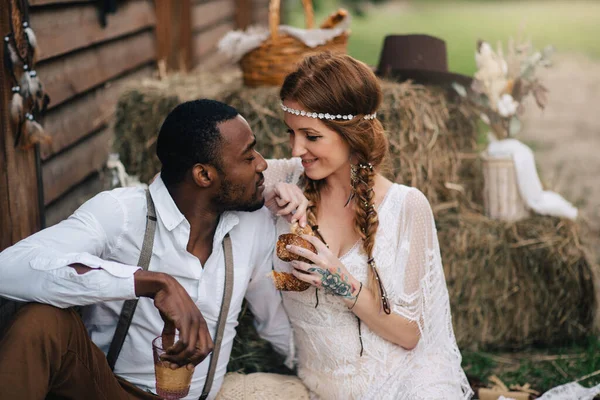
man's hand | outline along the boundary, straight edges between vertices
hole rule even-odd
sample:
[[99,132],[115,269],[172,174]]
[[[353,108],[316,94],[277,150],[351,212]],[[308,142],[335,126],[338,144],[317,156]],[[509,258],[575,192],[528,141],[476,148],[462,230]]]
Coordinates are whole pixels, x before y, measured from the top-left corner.
[[[188,368],[193,368],[202,361],[212,352],[214,345],[206,323],[200,311],[187,292],[174,278],[166,274],[140,270],[135,273],[135,281],[136,295],[153,298],[156,306],[165,322],[162,334],[164,346],[166,351],[162,358],[178,366],[188,365]],[[176,329],[179,331],[179,339],[177,343],[173,343]]]

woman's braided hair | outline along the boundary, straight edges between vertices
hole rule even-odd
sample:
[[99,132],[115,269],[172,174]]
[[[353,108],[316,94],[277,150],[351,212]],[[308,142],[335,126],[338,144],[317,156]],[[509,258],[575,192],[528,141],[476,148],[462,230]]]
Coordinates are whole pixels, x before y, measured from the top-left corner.
[[[355,212],[355,229],[362,239],[362,246],[369,260],[373,260],[373,253],[376,233],[379,223],[377,212],[374,205],[375,198],[373,189],[376,172],[385,162],[388,152],[388,143],[382,124],[376,119],[365,120],[363,116],[377,111],[382,101],[382,92],[378,79],[367,65],[345,54],[334,54],[326,52],[306,57],[298,66],[296,70],[287,76],[280,91],[281,100],[295,100],[307,111],[357,116],[351,120],[321,120],[324,124],[338,133],[349,144],[351,152],[357,163],[357,178],[354,186],[355,194],[353,205]],[[304,176],[304,193],[309,201],[308,222],[311,226],[319,225],[317,220],[320,189],[325,182],[312,180]],[[368,268],[368,286],[379,298],[381,294],[374,268]]]

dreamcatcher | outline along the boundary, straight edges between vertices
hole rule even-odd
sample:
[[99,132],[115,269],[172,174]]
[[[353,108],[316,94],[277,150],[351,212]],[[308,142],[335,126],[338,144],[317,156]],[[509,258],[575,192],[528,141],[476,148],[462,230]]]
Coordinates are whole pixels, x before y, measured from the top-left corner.
[[9,0],[11,21],[10,25],[11,31],[4,37],[5,55],[4,63],[9,72],[12,82],[12,96],[10,104],[10,111],[11,119],[16,128],[14,147],[19,146],[24,149],[28,149],[40,143],[49,142],[50,138],[45,132],[40,122],[50,100],[44,89],[35,69],[35,64],[38,51],[37,40],[34,32],[29,24],[28,5],[26,0]]

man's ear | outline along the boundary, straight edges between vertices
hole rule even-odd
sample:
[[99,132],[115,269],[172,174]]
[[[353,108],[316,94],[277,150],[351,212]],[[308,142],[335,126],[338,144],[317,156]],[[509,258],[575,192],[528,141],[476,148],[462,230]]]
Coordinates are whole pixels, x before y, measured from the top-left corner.
[[206,188],[213,185],[218,176],[216,169],[212,166],[205,164],[195,164],[192,168],[192,177],[194,181],[198,186]]

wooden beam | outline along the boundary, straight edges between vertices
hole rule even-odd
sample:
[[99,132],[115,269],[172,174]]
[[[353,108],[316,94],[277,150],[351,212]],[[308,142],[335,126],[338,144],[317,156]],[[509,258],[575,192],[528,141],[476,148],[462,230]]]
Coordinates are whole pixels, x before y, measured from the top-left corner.
[[112,130],[107,128],[94,135],[82,143],[62,153],[46,162],[42,166],[42,171],[44,186],[44,194],[45,204],[47,205],[58,198],[69,189],[77,184],[93,173],[102,169],[107,161],[110,150],[110,142],[113,134]]
[[155,59],[155,50],[154,35],[152,31],[145,31],[118,41],[110,42],[98,47],[93,47],[66,57],[57,58],[38,67],[37,71],[51,99],[50,108],[55,107],[76,95],[84,92],[124,73],[134,69]]
[[192,28],[192,9],[191,0],[182,0],[178,1],[166,0],[155,0],[155,11],[157,18],[156,24],[157,52],[157,60],[164,62],[167,69],[172,71],[176,70],[189,71],[192,67],[192,50],[191,46]]
[[252,0],[234,0],[235,4],[235,19],[236,29],[245,30],[252,22],[252,11],[253,9],[252,4]]
[[[12,94],[10,89],[13,85],[3,62],[0,66],[0,251],[35,232],[40,229],[40,215],[37,198],[38,194],[36,177],[35,156],[33,149],[25,151],[14,147],[15,127],[11,122],[8,110]],[[0,32],[2,36],[10,31],[10,22],[9,7],[5,7],[6,1],[3,1],[3,5],[0,9]],[[4,60],[4,46],[0,46],[0,60]]]
[[192,69],[193,65],[192,36],[192,30],[191,11],[192,9],[191,0],[180,0],[179,5],[179,12],[180,16],[179,21],[179,25],[178,40],[176,41],[179,50],[177,51],[178,59],[178,70],[186,72]]
[[98,11],[95,4],[79,4],[66,7],[54,7],[41,9],[31,14],[31,25],[37,34],[39,45],[39,57],[40,61],[108,40],[132,33],[154,26],[155,22],[154,10],[149,1],[144,0],[119,2],[118,13],[107,15],[107,26],[104,28],[100,26],[98,18]]
[[194,35],[193,41],[194,53],[194,60],[196,65],[202,63],[204,56],[214,51],[218,42],[226,33],[235,28],[235,23],[232,21],[227,21],[209,30]]
[[[236,5],[233,0],[223,1],[197,4],[193,7],[192,16],[192,28],[195,33],[206,29],[226,19],[229,20],[233,20],[237,18],[238,11],[235,7]],[[238,2],[242,0],[234,0]]]
[[108,125],[114,113],[118,99],[124,88],[128,83],[142,78],[151,76],[156,69],[152,66],[145,66],[139,70],[110,82],[106,85],[98,88],[60,106],[51,110],[44,119],[44,128],[53,140],[49,144],[42,146],[41,151],[42,160],[45,160],[86,136]]

